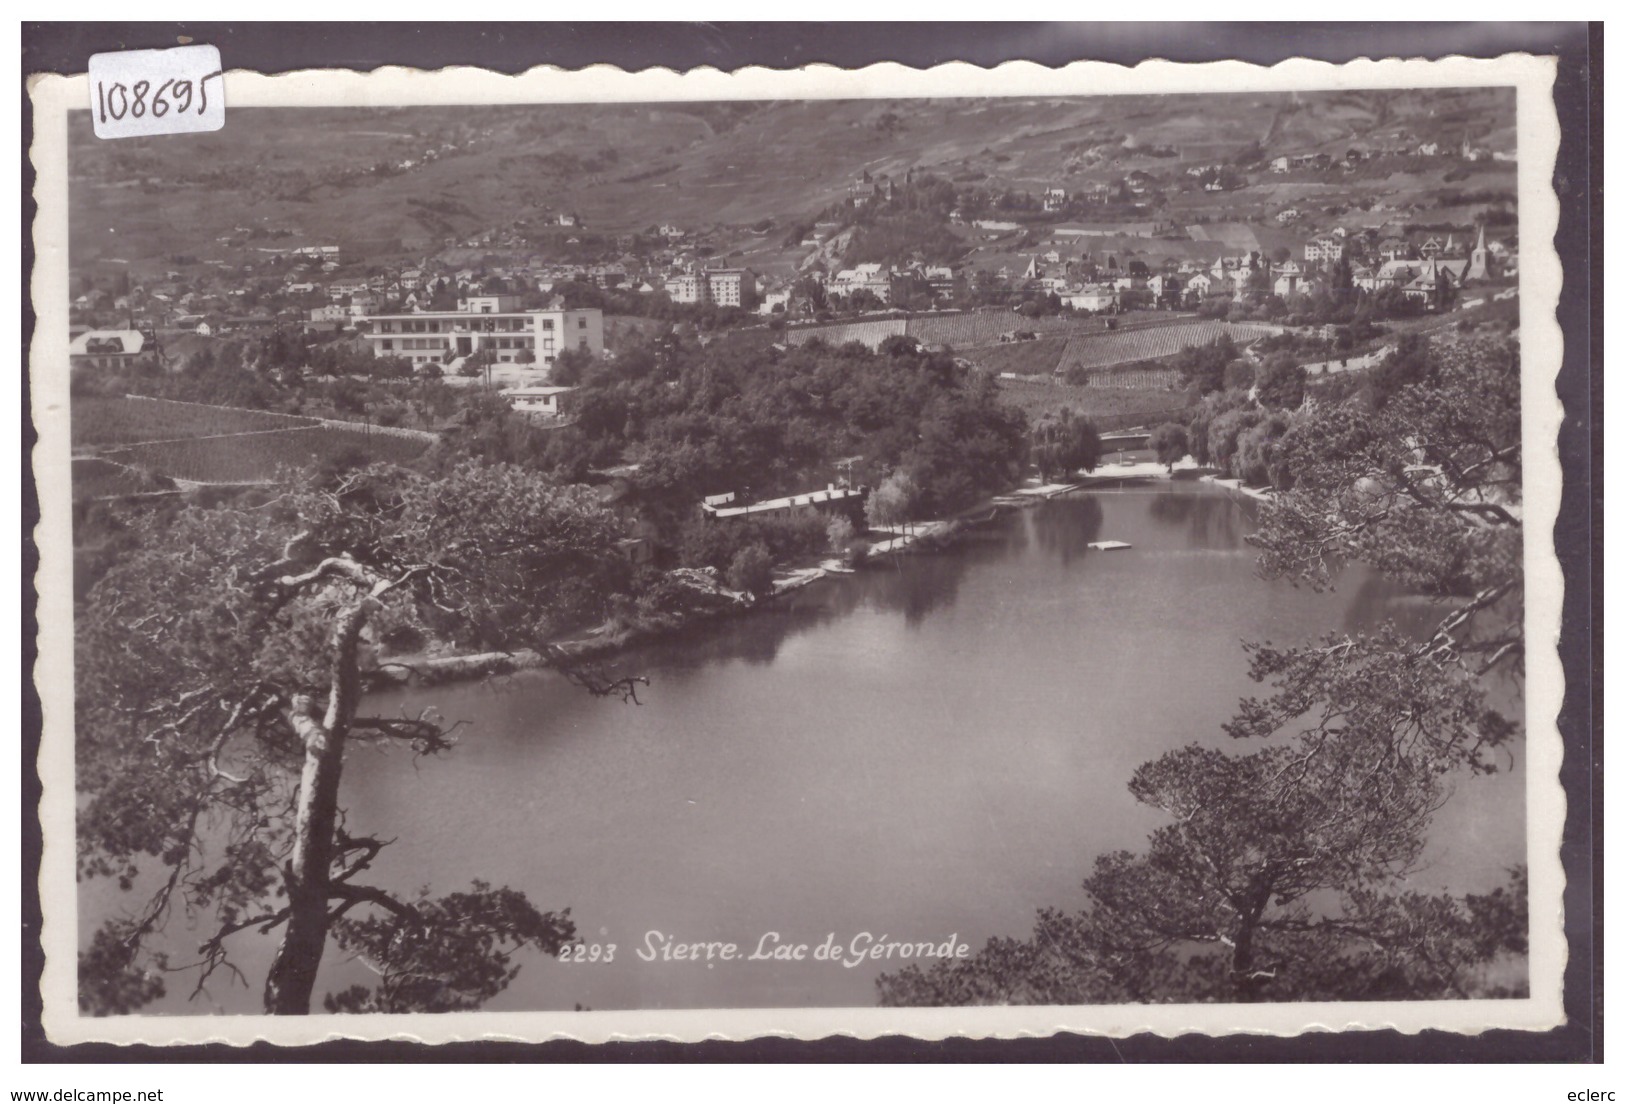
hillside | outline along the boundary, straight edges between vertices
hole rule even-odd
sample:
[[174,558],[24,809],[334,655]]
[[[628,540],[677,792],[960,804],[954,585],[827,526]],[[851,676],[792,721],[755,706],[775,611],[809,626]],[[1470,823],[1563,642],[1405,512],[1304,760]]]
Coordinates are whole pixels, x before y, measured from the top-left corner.
[[1332,151],[1356,138],[1434,140],[1454,146],[1465,136],[1494,149],[1512,146],[1512,99],[1492,89],[1422,94],[1404,91],[1230,96],[1216,112],[1211,97],[858,101],[384,109],[237,109],[225,130],[190,137],[185,160],[162,138],[98,142],[86,111],[71,120],[72,253],[75,266],[113,258],[135,264],[178,253],[227,258],[220,240],[240,229],[287,233],[269,244],[341,243],[372,258],[413,255],[458,237],[526,221],[537,228],[560,212],[576,212],[593,231],[633,231],[668,221],[693,229],[803,219],[842,197],[851,178],[923,169],[966,183],[1025,188],[1114,177],[1135,168],[1166,172],[1189,160],[1222,159],[1267,138],[1272,152]]

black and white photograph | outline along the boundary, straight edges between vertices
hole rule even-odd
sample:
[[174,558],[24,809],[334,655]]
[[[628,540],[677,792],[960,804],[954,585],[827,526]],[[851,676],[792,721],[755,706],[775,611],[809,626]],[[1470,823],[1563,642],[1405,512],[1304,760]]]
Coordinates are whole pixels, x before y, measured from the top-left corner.
[[[1544,1027],[1562,1022],[1557,705],[1556,334],[1551,66],[1527,57],[1328,65],[767,73],[326,73],[124,83],[92,74],[35,88],[39,265],[31,378],[42,505],[40,603],[46,1026],[57,1040],[428,1038],[748,1037],[756,1030],[944,1035]],[[107,136],[114,124],[201,111],[224,106],[218,129]]]

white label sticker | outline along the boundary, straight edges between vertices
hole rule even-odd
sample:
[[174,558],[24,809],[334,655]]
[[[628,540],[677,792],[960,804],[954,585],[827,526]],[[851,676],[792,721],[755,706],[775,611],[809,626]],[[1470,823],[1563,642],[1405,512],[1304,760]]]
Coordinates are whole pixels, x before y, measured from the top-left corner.
[[219,49],[211,45],[194,45],[160,50],[140,50],[93,54],[89,59],[88,69],[94,130],[100,139],[220,130],[224,124],[224,92]]

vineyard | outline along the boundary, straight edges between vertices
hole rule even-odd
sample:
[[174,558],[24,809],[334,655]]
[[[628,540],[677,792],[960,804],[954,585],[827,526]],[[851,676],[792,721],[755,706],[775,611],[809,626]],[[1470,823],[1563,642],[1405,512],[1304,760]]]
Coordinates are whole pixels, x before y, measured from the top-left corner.
[[1035,423],[1047,417],[1055,417],[1064,406],[1077,415],[1088,417],[1103,433],[1143,425],[1154,425],[1178,417],[1187,403],[1182,393],[1163,390],[1116,388],[1071,385],[1051,380],[1000,380],[1000,394],[1002,401],[1025,412],[1030,422]]
[[318,419],[258,411],[134,397],[81,397],[72,399],[70,414],[70,436],[75,452],[94,451],[101,447],[316,426]]
[[817,339],[833,347],[856,341],[875,351],[887,337],[905,334],[907,322],[904,318],[894,318],[788,330],[785,338],[789,345],[801,345]]
[[1174,368],[1162,367],[1141,368],[1140,367],[1106,369],[1091,372],[1088,377],[1089,386],[1097,388],[1176,390],[1184,382],[1181,372]]
[[1017,375],[1048,376],[1054,372],[1067,346],[1067,338],[1061,337],[996,345],[974,351],[967,358],[983,370],[996,374],[1009,373]]
[[[1109,320],[1104,316],[1083,317],[1055,315],[1032,318],[1012,310],[981,310],[972,312],[922,315],[789,329],[786,340],[796,346],[818,338],[833,346],[856,340],[874,350],[886,337],[902,334],[915,337],[924,345],[949,345],[957,351],[1000,347],[1000,335],[1023,331],[1053,338],[1107,332]],[[1115,318],[1117,332],[1145,326],[1167,327],[1195,318],[1151,311],[1126,313]]]
[[1076,368],[1093,369],[1172,356],[1186,348],[1207,345],[1226,333],[1239,344],[1276,332],[1275,327],[1207,321],[1175,326],[1146,327],[1127,331],[1076,337],[1069,341],[1057,369],[1063,372]]
[[309,467],[342,458],[407,464],[422,454],[427,446],[422,440],[322,425],[303,428],[140,444],[104,453],[105,459],[182,481],[204,483],[238,483],[271,482],[296,469]]
[[151,478],[143,473],[100,458],[86,457],[73,459],[71,465],[71,478],[74,495],[78,498],[122,496],[166,489],[162,481]]
[[253,483],[274,481],[290,471],[339,460],[407,463],[422,455],[435,436],[422,431],[377,427],[243,409],[128,396],[74,399],[70,412],[74,490],[76,498],[111,496],[149,491],[166,480],[202,483]]

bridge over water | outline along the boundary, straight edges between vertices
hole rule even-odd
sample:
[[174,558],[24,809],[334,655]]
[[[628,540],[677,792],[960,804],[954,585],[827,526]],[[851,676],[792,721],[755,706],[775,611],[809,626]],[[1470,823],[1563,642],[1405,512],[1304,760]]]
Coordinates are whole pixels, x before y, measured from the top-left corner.
[[1110,433],[1101,435],[1102,451],[1107,452],[1135,450],[1149,447],[1150,430],[1139,428]]

